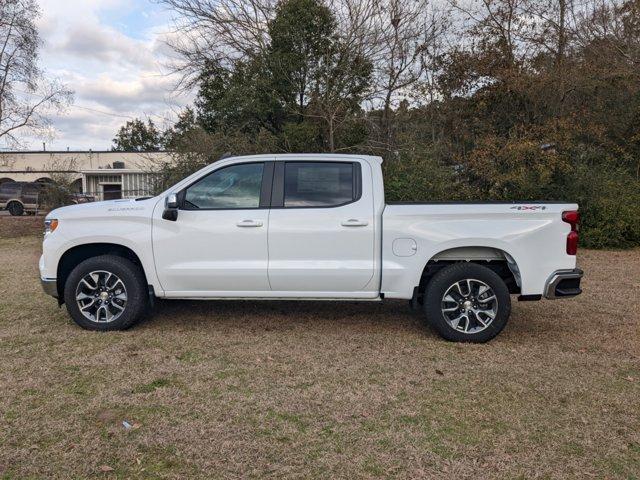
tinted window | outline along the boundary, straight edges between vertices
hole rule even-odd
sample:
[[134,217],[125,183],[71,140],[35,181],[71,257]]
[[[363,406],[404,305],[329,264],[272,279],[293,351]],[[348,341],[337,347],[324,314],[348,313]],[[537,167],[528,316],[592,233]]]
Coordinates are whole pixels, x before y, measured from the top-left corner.
[[22,187],[22,184],[18,183],[11,182],[11,183],[8,182],[4,183],[0,186],[0,191],[5,194],[11,195],[15,195],[19,193]]
[[23,186],[22,191],[23,194],[35,194],[39,192],[40,186],[37,184],[27,184]]
[[187,188],[185,196],[186,208],[199,209],[231,209],[254,208],[259,207],[262,178],[264,164],[259,163],[233,165],[223,168],[212,173]]
[[317,163],[307,162],[288,162],[285,166],[284,207],[324,207],[340,205],[350,202],[354,199],[354,169],[352,163],[341,163],[321,162]]

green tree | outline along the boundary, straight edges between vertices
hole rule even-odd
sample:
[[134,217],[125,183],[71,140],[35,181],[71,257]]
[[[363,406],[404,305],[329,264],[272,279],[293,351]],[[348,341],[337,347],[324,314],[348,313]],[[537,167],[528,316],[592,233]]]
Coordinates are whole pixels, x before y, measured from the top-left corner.
[[[362,140],[362,135],[354,135],[352,116],[361,113],[360,104],[371,83],[372,64],[354,45],[341,38],[337,31],[337,23],[332,11],[319,0],[284,0],[278,4],[267,30],[269,41],[266,49],[229,64],[207,61],[200,77],[198,95],[195,103],[199,124],[209,133],[241,131],[253,135],[265,129],[280,138],[280,149],[287,151],[303,151],[305,146],[319,145],[316,149],[333,151],[339,148],[351,148],[353,139]],[[286,124],[293,123],[308,125],[294,127]]]
[[309,101],[314,83],[318,81],[323,56],[330,51],[335,36],[336,22],[329,8],[316,0],[287,0],[279,3],[276,9],[275,18],[269,23],[268,30],[271,42],[268,53],[268,63],[271,71],[275,90],[288,112],[297,114],[298,121],[303,122],[306,105]]
[[187,106],[179,115],[174,125],[166,129],[162,134],[162,143],[164,148],[168,150],[176,150],[193,131],[201,128],[197,120],[196,114],[193,108]]
[[162,136],[160,132],[156,127],[153,121],[149,119],[146,124],[141,119],[136,119],[126,122],[118,131],[113,141],[112,151],[127,151],[148,152],[161,150],[162,145]]
[[340,144],[337,134],[353,114],[361,110],[360,104],[372,81],[372,63],[364,56],[356,42],[347,42],[338,34],[336,16],[319,0],[285,0],[278,4],[275,17],[269,25],[270,38],[269,61],[275,88],[288,112],[294,112],[298,123],[305,120],[319,123],[324,133],[324,148],[334,152]]
[[209,62],[201,74],[198,93],[195,103],[199,124],[208,132],[224,131],[228,132],[239,130],[253,135],[264,128],[275,133],[281,129],[284,113],[273,91],[270,72],[263,56],[237,62],[231,70]]

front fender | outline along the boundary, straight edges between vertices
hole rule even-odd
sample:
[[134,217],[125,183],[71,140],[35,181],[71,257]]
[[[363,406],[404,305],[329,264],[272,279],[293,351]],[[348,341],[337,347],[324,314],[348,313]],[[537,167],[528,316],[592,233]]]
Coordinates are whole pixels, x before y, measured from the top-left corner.
[[76,247],[91,244],[110,244],[125,247],[132,251],[139,259],[149,284],[153,285],[154,289],[158,294],[162,292],[154,267],[151,240],[151,218],[136,218],[122,217],[112,221],[105,218],[89,219],[61,219],[58,229],[54,232],[46,235],[43,244],[43,254],[40,271],[42,278],[56,278],[59,263],[64,254]]

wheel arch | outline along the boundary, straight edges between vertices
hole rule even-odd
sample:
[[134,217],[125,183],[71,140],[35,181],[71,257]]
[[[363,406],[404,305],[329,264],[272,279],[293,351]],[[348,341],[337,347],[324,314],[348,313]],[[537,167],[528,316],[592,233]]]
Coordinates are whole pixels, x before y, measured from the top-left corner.
[[21,199],[17,198],[12,198],[6,201],[6,208],[8,208],[11,203],[18,203],[24,207],[24,203]]
[[18,216],[25,215],[23,214],[27,213],[27,208],[25,204],[21,199],[14,198],[9,200],[8,200],[5,205],[5,210],[6,210],[10,212],[12,216],[14,215],[11,211],[12,205],[18,205],[21,210],[17,215]]
[[148,284],[148,277],[143,264],[140,258],[136,252],[130,248],[121,244],[99,242],[101,243],[88,243],[74,246],[65,251],[58,262],[56,279],[59,302],[64,298],[64,289],[67,278],[73,269],[84,260],[102,255],[113,255],[128,259],[138,267],[144,276],[145,284]]
[[484,266],[494,271],[505,281],[510,293],[515,294],[520,293],[522,285],[522,278],[517,262],[510,253],[501,248],[490,246],[458,246],[443,249],[431,256],[425,263],[420,275],[415,284],[413,302],[422,303],[422,296],[427,285],[436,273],[447,266],[456,263],[469,262]]

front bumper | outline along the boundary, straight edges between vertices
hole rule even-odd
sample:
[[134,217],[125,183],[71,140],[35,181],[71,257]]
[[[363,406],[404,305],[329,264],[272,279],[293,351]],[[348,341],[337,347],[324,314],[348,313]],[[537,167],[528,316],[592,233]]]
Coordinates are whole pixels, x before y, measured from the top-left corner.
[[555,272],[550,276],[545,285],[544,294],[545,298],[550,299],[554,299],[574,297],[582,293],[580,286],[581,279],[583,275],[583,271],[577,268],[570,270],[559,270]]
[[58,298],[57,282],[56,279],[41,278],[41,284],[43,289],[45,293],[56,298]]

